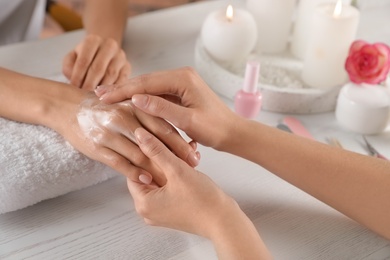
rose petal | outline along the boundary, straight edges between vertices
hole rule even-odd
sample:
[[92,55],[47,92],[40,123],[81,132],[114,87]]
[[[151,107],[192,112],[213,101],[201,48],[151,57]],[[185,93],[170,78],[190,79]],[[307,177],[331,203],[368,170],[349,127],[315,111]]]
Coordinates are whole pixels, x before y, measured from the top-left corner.
[[368,43],[362,40],[357,40],[353,42],[350,48],[349,53],[350,54],[358,51],[364,46],[368,44]]

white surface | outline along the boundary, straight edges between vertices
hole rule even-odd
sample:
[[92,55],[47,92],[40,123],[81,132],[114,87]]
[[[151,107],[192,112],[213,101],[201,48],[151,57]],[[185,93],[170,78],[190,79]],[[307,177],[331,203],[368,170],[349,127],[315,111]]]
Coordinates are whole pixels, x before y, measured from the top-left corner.
[[[123,177],[117,177],[104,183],[59,197],[16,212],[0,215],[0,259],[216,259],[214,251],[207,240],[190,235],[166,229],[146,226],[136,214]],[[388,259],[390,255],[390,243],[303,192],[286,183],[260,167],[244,160],[200,146],[202,159],[199,169],[208,174],[229,194],[235,198],[243,209],[254,222],[276,259]],[[129,21],[125,43],[125,48],[132,60],[135,75],[161,69],[170,69],[185,65],[193,65],[193,49],[203,20],[208,13],[225,3],[219,2],[211,2],[187,6],[140,16]],[[49,40],[0,48],[0,65],[37,76],[48,76],[60,73],[62,56],[80,39],[82,32],[77,32]],[[298,116],[317,140],[323,140],[327,136],[337,137],[347,149],[364,152],[360,145],[361,137],[342,130],[335,121],[333,114],[322,114],[313,116]],[[373,145],[385,155],[390,156],[390,133],[386,132],[382,135],[369,138]],[[284,115],[261,112],[257,120],[274,126]]]

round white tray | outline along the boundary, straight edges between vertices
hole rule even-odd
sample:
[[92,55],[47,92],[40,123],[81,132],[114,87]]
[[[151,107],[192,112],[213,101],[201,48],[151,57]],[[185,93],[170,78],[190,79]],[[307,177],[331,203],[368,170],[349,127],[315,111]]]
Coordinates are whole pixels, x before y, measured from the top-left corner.
[[[259,60],[261,63],[261,68],[259,86],[263,97],[262,110],[283,113],[306,114],[334,111],[337,99],[341,86],[326,90],[311,88],[303,84],[300,78],[300,73],[302,69],[302,62],[287,55],[281,56],[258,56],[254,54],[247,58],[247,60]],[[245,69],[245,62],[233,66],[230,64],[223,64],[212,59],[202,45],[200,40],[198,40],[195,49],[195,65],[198,72],[206,82],[214,91],[223,96],[230,99],[234,99],[236,92],[241,89],[243,82],[243,77]]]

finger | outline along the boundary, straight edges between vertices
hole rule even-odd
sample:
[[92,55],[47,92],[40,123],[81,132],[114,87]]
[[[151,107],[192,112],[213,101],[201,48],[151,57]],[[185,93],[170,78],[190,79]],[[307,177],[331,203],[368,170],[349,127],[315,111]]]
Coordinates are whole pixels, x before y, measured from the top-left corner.
[[181,167],[184,162],[179,159],[170,151],[165,147],[163,143],[154,136],[144,129],[142,128],[136,128],[135,134],[137,141],[143,153],[157,165],[161,169],[163,169],[167,177],[171,174],[177,171],[177,169]]
[[68,80],[72,79],[71,78],[73,69],[76,61],[77,55],[75,51],[72,51],[66,55],[63,61],[63,67],[62,69],[63,73]]
[[114,151],[110,149],[106,148],[102,148],[98,150],[99,154],[99,161],[100,161],[115,170],[122,174],[133,181],[139,181],[139,177],[140,175],[144,175],[149,176],[150,180],[152,178],[151,174],[140,168],[136,167],[129,162],[126,158],[120,155]]
[[[112,103],[131,98],[135,94],[148,94],[155,95],[168,94],[181,97],[184,95],[189,84],[194,85],[199,84],[198,82],[204,83],[195,71],[191,68],[184,68],[176,70],[157,72],[146,75],[142,75],[129,80],[129,81],[113,90],[109,89],[106,92],[100,99],[107,103]],[[179,83],[187,83],[185,84],[177,84]]]
[[164,99],[160,97],[147,95],[135,95],[132,97],[132,101],[135,106],[146,113],[154,116],[162,118],[170,122],[177,127],[183,130],[185,130],[189,124],[191,119],[188,108],[175,104]]
[[127,63],[126,57],[123,51],[120,51],[114,56],[108,65],[103,77],[99,84],[106,85],[117,83],[118,80],[120,75],[121,69],[125,67],[128,62]]
[[180,158],[188,163],[190,166],[195,167],[199,164],[199,160],[193,148],[188,144],[174,127],[166,121],[160,118],[154,117],[147,114],[141,111],[142,110],[135,109],[136,116],[140,121],[144,127],[145,127],[167,146],[168,148]]
[[84,42],[76,48],[77,58],[73,69],[71,78],[71,82],[74,86],[81,87],[83,83],[89,68],[99,48],[100,42],[97,40],[92,40],[95,38],[86,38]]
[[108,69],[108,66],[113,58],[114,58],[118,48],[118,44],[113,40],[107,40],[97,51],[89,67],[87,72],[86,77],[82,85],[82,89],[93,90],[100,83]]
[[[143,181],[139,180],[140,181],[135,181],[129,178],[127,178],[127,185],[130,192],[134,199],[135,200],[139,200],[141,196],[147,193],[151,190],[154,190],[160,188],[153,185],[151,185],[148,183],[144,183]],[[141,179],[141,176],[145,176],[142,174],[140,176]]]
[[128,62],[127,62],[124,67],[120,70],[120,73],[117,80],[114,82],[117,84],[123,84],[128,81],[131,74],[132,68],[130,63]]
[[190,145],[193,149],[195,152],[197,149],[197,142],[193,140],[189,142]]
[[[93,137],[94,142],[111,150],[116,152],[117,154],[126,159],[128,163],[130,163],[135,166],[146,171],[149,176],[159,185],[163,185],[166,183],[166,179],[164,175],[158,167],[140,150],[138,146],[124,136],[117,133],[107,133],[105,134],[101,134]],[[138,181],[138,175],[136,178],[131,178]]]

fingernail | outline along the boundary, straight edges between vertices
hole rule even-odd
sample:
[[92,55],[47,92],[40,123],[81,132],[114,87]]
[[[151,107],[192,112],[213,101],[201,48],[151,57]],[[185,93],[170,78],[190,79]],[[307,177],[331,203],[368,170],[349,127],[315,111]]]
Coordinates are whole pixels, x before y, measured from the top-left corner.
[[201,157],[201,155],[199,151],[197,151],[196,154],[198,158],[198,161],[200,161]]
[[149,176],[144,174],[140,174],[142,175],[139,175],[139,180],[143,183],[148,185],[151,184],[152,180],[153,179]]
[[188,162],[194,167],[198,165],[199,163],[199,156],[193,151],[191,151],[188,156]]
[[107,86],[103,85],[98,85],[100,86],[96,86],[94,90],[95,94],[100,97],[102,95],[106,93],[107,91]]
[[103,100],[107,98],[109,96],[110,92],[108,92],[104,94],[99,98],[99,100]]
[[141,128],[137,128],[134,133],[138,143],[141,144],[146,142],[153,137],[152,136],[149,132],[148,132],[145,130]]
[[139,95],[135,95],[132,97],[132,101],[137,107],[141,108],[145,108],[147,106],[148,100],[148,96],[145,95],[141,95],[137,94]]

